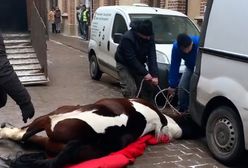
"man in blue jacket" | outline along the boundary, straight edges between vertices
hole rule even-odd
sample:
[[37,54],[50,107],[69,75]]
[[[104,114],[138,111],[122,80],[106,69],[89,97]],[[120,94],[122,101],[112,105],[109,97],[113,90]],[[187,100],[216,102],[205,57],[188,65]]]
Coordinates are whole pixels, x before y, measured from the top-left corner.
[[[170,95],[174,95],[175,93],[176,88],[178,87],[178,111],[183,113],[188,111],[189,101],[189,90],[191,77],[193,73],[195,65],[199,44],[199,36],[189,36],[186,34],[179,34],[176,41],[174,42],[172,50],[171,60],[171,64],[169,74],[169,85],[168,94]],[[180,78],[179,70],[181,63],[182,60],[186,61],[185,62],[185,66],[186,66],[185,70]]]
[[[155,44],[153,36],[154,35],[153,31],[152,22],[149,20],[141,20],[139,21],[133,21],[130,25],[131,29],[124,34],[115,54],[115,59],[117,63],[117,69],[119,76],[122,93],[124,97],[131,98],[135,97],[140,86],[142,80],[144,79],[143,86],[139,97],[145,99],[153,103],[153,96],[154,86],[158,85],[158,68],[156,60],[156,55]],[[146,69],[145,63],[147,63],[148,69]]]

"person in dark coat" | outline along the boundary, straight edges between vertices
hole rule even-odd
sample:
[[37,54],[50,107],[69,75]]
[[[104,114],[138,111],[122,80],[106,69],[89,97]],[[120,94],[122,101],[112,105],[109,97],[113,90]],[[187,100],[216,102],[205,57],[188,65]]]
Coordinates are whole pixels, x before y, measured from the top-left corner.
[[61,19],[62,14],[61,16],[61,9],[60,11],[59,7],[56,7],[54,16],[55,18],[56,32],[56,33],[60,33],[61,31],[61,23],[62,17]]
[[[131,29],[124,34],[117,49],[115,56],[115,59],[117,63],[117,69],[120,80],[121,89],[124,97],[131,98],[136,97],[139,89],[143,79],[144,79],[143,86],[140,93],[140,97],[154,103],[153,99],[154,91],[154,86],[158,85],[158,66],[156,60],[156,54],[153,29],[151,20],[139,20],[137,21],[133,21],[130,25]],[[147,63],[148,68],[149,69],[145,68]]]
[[24,86],[23,86],[14,70],[7,57],[5,46],[2,34],[0,31],[0,108],[5,106],[7,101],[7,95],[9,95],[19,106],[21,110],[24,123],[26,123],[28,119],[31,119],[34,115],[35,112],[34,107],[31,101],[31,98],[28,92]]

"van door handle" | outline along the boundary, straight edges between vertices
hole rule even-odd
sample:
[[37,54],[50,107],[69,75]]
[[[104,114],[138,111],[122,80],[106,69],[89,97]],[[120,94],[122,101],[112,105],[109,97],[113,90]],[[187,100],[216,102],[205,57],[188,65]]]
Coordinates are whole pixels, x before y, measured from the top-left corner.
[[110,41],[108,41],[107,46],[107,50],[110,51]]

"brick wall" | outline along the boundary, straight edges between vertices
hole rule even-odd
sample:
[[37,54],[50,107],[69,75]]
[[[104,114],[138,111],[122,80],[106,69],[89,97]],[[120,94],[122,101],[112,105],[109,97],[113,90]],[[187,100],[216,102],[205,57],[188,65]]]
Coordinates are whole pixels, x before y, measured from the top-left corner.
[[119,0],[104,0],[104,6],[117,5],[119,5]]
[[168,0],[168,4],[167,8],[173,10],[178,11],[184,13],[185,13],[186,7],[186,0]]
[[76,10],[75,5],[76,7],[75,1],[70,1],[69,4],[66,5],[69,5],[69,12],[70,10],[69,17],[68,18],[70,23],[72,24],[76,24],[76,20],[75,13],[76,15]]
[[203,16],[204,14],[205,7],[207,3],[207,0],[201,0],[200,9],[200,16]]
[[165,1],[167,0],[160,0],[160,6],[161,8],[165,8],[166,2]]
[[93,7],[92,11],[94,14],[95,10],[99,7],[99,0],[93,0]]

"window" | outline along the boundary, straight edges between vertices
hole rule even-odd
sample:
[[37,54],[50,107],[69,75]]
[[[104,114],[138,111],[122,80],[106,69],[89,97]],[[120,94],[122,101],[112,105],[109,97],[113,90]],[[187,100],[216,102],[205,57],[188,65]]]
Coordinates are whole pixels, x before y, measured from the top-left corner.
[[148,19],[152,21],[153,25],[154,35],[156,45],[157,44],[172,44],[176,39],[179,33],[186,33],[190,35],[199,35],[199,32],[195,25],[186,17],[174,16],[167,15],[141,14],[130,14],[131,21],[138,20],[143,20]]
[[114,23],[112,33],[112,37],[114,40],[114,35],[118,33],[120,35],[125,33],[128,29],[126,23],[124,19],[120,14],[116,14],[115,18],[114,19]]

